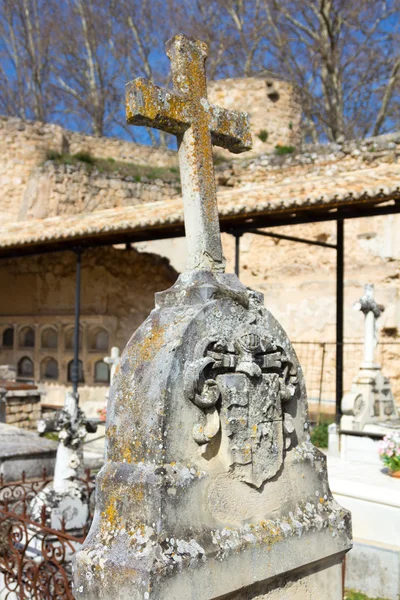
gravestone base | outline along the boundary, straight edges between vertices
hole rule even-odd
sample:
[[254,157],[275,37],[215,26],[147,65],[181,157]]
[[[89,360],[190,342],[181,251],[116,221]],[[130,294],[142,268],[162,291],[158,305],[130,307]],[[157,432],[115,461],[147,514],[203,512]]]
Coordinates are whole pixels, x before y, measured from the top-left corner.
[[[88,599],[109,598],[116,600],[124,600],[128,598],[135,600],[149,599],[154,600],[251,600],[255,599],[282,600],[343,600],[342,579],[342,561],[348,549],[336,532],[328,527],[321,531],[288,534],[286,539],[281,531],[276,542],[270,540],[253,545],[248,543],[240,546],[250,546],[243,550],[239,548],[211,554],[197,555],[195,550],[200,547],[195,540],[189,540],[193,550],[193,557],[176,554],[180,561],[174,562],[173,557],[168,568],[147,572],[149,555],[144,547],[142,557],[139,561],[122,550],[125,543],[124,534],[120,535],[120,557],[115,546],[113,553],[102,553],[99,547],[93,546],[91,550],[78,552],[78,569],[76,575],[81,583],[75,590],[75,597]],[[159,556],[163,554],[163,547],[159,545]],[[290,520],[285,524],[289,527]]]
[[337,598],[341,599],[343,594],[342,587],[343,566],[341,559],[336,556],[317,565],[313,564],[288,574],[282,575],[247,588],[235,594],[221,597],[217,600],[315,600],[320,598],[326,600],[331,600]]

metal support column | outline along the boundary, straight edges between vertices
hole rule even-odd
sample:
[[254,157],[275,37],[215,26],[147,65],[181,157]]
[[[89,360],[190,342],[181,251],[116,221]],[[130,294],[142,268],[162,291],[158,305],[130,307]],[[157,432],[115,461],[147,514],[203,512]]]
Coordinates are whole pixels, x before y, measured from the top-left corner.
[[337,251],[336,274],[336,422],[338,426],[340,425],[341,411],[341,402],[343,394],[343,343],[344,321],[344,222],[342,218],[337,221]]
[[240,233],[236,233],[236,231],[233,235],[235,236],[235,273],[237,277],[239,277],[240,265],[240,239],[242,234]]
[[73,363],[71,373],[71,377],[73,390],[73,394],[77,394],[79,381],[79,348],[80,326],[80,305],[81,283],[81,261],[82,249],[75,249],[76,257],[76,277],[75,300],[75,310],[74,315],[75,319],[73,345]]

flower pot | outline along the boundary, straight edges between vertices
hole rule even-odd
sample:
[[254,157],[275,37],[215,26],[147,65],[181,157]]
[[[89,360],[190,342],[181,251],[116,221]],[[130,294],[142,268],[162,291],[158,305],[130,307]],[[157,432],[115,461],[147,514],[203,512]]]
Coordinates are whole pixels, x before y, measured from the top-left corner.
[[400,480],[400,470],[394,471],[393,471],[389,469],[389,473],[391,477],[399,478]]

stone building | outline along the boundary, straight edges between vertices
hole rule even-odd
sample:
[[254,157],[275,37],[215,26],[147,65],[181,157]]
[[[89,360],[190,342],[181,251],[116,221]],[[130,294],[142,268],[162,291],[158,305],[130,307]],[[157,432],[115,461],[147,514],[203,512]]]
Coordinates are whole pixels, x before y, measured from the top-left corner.
[[[103,403],[109,368],[102,360],[115,344],[121,348],[154,305],[154,293],[170,286],[184,267],[185,248],[182,233],[182,210],[176,153],[172,150],[154,149],[115,139],[101,139],[69,132],[57,126],[3,117],[0,121],[0,182],[3,192],[0,201],[0,276],[3,292],[0,301],[0,364],[15,364],[19,380],[39,382],[47,392],[47,402],[60,404],[70,378],[75,276],[74,245],[85,247],[82,260],[81,373],[81,399],[93,409]],[[216,171],[224,249],[230,272],[234,268],[235,238],[227,232],[236,226],[265,223],[269,215],[288,215],[311,210],[335,211],[341,202],[359,207],[398,200],[400,134],[339,145],[300,147],[300,113],[298,101],[289,84],[262,78],[211,83],[210,99],[231,109],[231,101],[252,114],[255,145],[251,155],[217,162]],[[241,237],[240,280],[265,294],[266,304],[287,330],[305,367],[310,399],[318,399],[321,342],[328,343],[325,361],[323,400],[329,404],[334,399],[335,285],[335,250],[246,233]],[[386,343],[387,374],[395,378],[395,390],[400,389],[400,375],[397,362],[400,324],[399,277],[400,267],[399,215],[384,215],[347,220],[345,230],[345,338],[357,345],[349,347],[345,384],[348,388],[362,337],[362,322],[350,308],[367,281],[375,284],[376,298],[388,307],[381,321],[381,341]],[[267,232],[336,243],[336,232],[334,221],[268,227]],[[264,142],[258,134],[264,129],[269,133]],[[276,145],[286,148],[284,155],[274,149]],[[225,90],[234,89],[229,100]]]
[[[253,140],[253,148],[250,152],[250,156],[273,151],[276,146],[291,148],[298,147],[301,141],[301,108],[299,95],[294,85],[289,82],[281,81],[271,76],[259,77],[237,78],[220,79],[209,83],[209,98],[212,103],[234,110],[239,108],[251,114],[251,128]],[[216,153],[229,159],[229,152],[218,149]]]

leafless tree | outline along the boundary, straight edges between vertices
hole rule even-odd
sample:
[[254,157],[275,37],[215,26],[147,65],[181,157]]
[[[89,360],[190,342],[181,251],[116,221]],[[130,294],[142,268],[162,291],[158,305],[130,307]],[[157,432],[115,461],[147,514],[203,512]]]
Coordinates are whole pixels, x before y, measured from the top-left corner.
[[[119,34],[117,42],[119,60],[123,70],[125,82],[140,76],[150,79],[155,83],[164,84],[168,83],[168,63],[165,53],[165,43],[169,36],[168,21],[165,17],[165,0],[118,0],[118,8],[115,13]],[[146,128],[147,134],[153,145],[167,145],[167,136],[161,132]],[[133,138],[136,128],[125,126],[125,116],[123,110],[118,119],[118,124]]]
[[[0,57],[0,110],[6,113],[43,120],[56,117],[61,123],[99,135],[124,130],[124,83],[133,77],[142,75],[164,85],[169,84],[169,67],[164,50],[165,41],[174,34],[181,32],[203,39],[209,44],[208,74],[210,78],[257,75],[266,70],[295,83],[302,96],[304,137],[314,141],[331,140],[377,134],[400,126],[400,43],[398,27],[400,0],[359,0],[352,2],[345,0],[155,0],[52,0],[0,0]],[[166,143],[166,138],[148,130],[152,144]]]
[[0,0],[0,111],[6,114],[18,116],[23,119],[32,118],[40,121],[44,121],[50,118],[55,101],[50,92],[50,61],[52,10],[50,5],[44,0]]
[[68,0],[58,5],[58,9],[56,53],[53,64],[55,85],[59,93],[61,111],[69,117],[73,117],[83,129],[89,130],[94,135],[104,135],[111,129],[115,113],[121,109],[121,101],[123,82],[119,80],[122,70],[116,51],[115,41],[118,35],[113,16],[114,2],[107,0]]
[[305,122],[310,134],[314,139],[324,136],[331,140],[363,136],[370,132],[377,134],[382,131],[399,81],[400,60],[399,39],[394,31],[396,14],[399,10],[399,0],[373,2],[362,0],[352,3],[345,0],[311,0],[306,3],[299,0],[264,0],[270,28],[269,48],[275,60],[278,72],[284,73],[298,84],[302,94]]

